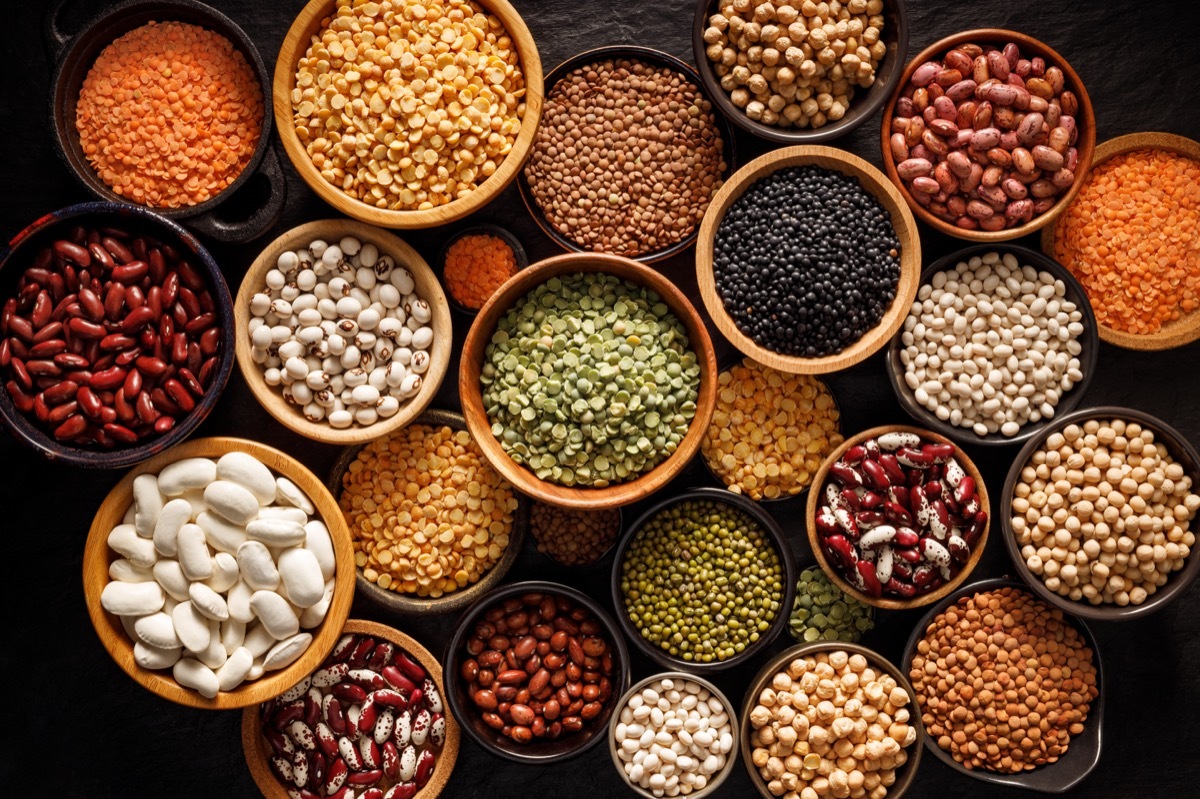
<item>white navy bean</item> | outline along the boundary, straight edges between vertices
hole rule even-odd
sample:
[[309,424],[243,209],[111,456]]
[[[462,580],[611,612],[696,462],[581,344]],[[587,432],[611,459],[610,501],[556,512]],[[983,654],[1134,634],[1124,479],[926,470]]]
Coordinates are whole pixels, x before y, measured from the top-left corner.
[[175,680],[181,685],[195,690],[201,695],[207,698],[214,698],[220,690],[219,680],[213,671],[202,663],[191,657],[180,658],[173,666],[172,673]]
[[163,496],[170,497],[179,496],[190,490],[205,488],[216,479],[216,463],[209,458],[189,458],[179,460],[167,465],[159,472],[157,480],[158,490]]
[[147,568],[152,567],[158,557],[152,541],[139,535],[134,525],[120,524],[113,528],[108,535],[107,543],[110,548],[123,556],[136,566]]

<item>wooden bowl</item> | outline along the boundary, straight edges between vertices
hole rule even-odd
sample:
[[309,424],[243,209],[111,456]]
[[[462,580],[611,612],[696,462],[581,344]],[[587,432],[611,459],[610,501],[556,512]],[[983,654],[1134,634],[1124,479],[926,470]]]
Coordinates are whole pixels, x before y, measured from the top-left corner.
[[[726,182],[710,204],[701,225],[696,251],[697,278],[703,303],[720,332],[739,350],[763,364],[784,372],[803,374],[823,374],[844,369],[862,361],[876,352],[899,330],[916,294],[921,266],[921,246],[915,222],[899,191],[870,163],[844,150],[818,145],[801,145],[774,150],[744,165]],[[742,332],[726,310],[716,287],[713,269],[715,235],[729,207],[756,181],[780,169],[805,165],[812,165],[854,177],[887,211],[901,246],[900,274],[893,303],[874,328],[840,352],[816,358],[810,358],[781,354],[763,347]]]
[[[644,498],[665,485],[682,470],[696,453],[710,421],[716,399],[717,381],[716,359],[711,340],[701,317],[686,297],[667,277],[639,263],[623,257],[588,253],[555,256],[535,264],[513,276],[494,294],[475,319],[463,348],[459,382],[459,391],[467,427],[493,466],[521,492],[547,503],[584,509],[622,506]],[[563,486],[538,478],[534,473],[511,459],[491,432],[491,425],[484,407],[479,379],[487,346],[500,318],[518,301],[537,286],[556,276],[582,272],[598,272],[612,275],[655,291],[685,328],[690,346],[702,368],[696,412],[687,433],[675,452],[651,470],[634,479],[601,488],[583,488]]]
[[[648,47],[632,45],[610,45],[587,50],[564,61],[547,74],[546,83],[550,88],[547,95],[570,73],[580,68],[603,61],[627,59],[678,73],[699,89],[701,95],[713,103],[713,116],[723,144],[723,155],[726,167],[721,178],[727,179],[733,171],[736,157],[736,140],[725,116],[719,112],[710,87],[702,83],[700,74],[689,64],[668,53]],[[524,169],[521,169],[517,183],[521,198],[530,215],[545,234],[566,252],[590,252],[576,240],[565,235],[547,221],[534,196]],[[699,229],[698,224],[688,235],[671,245],[629,257],[643,263],[655,263],[671,257],[686,250],[695,243]]]
[[543,79],[540,58],[535,41],[524,21],[508,0],[477,0],[480,6],[499,18],[517,50],[525,85],[525,113],[515,142],[494,173],[481,183],[467,196],[435,208],[423,210],[395,210],[381,209],[350,197],[339,188],[326,181],[312,162],[297,134],[293,120],[291,96],[296,80],[296,69],[323,21],[335,8],[334,0],[309,0],[294,21],[285,37],[276,62],[273,85],[273,101],[279,134],[291,163],[310,188],[340,212],[367,223],[398,229],[417,229],[434,227],[458,220],[480,209],[498,195],[516,176],[528,155],[541,118],[543,95]]
[[702,38],[710,16],[726,3],[719,0],[697,0],[693,20],[692,42],[694,62],[701,67],[699,72],[708,93],[721,113],[735,125],[761,139],[787,145],[814,144],[828,141],[849,133],[862,125],[878,111],[898,84],[909,39],[909,26],[904,0],[884,0],[883,14],[885,18],[881,39],[887,46],[887,51],[877,68],[875,81],[867,90],[857,89],[848,109],[841,119],[818,128],[783,128],[753,120],[741,109],[732,103],[729,93],[723,90],[706,53],[707,45]]
[[[448,369],[452,348],[452,324],[448,302],[436,275],[416,250],[388,231],[351,219],[326,219],[305,223],[280,235],[259,254],[244,275],[234,304],[237,362],[242,375],[257,400],[276,420],[293,431],[315,441],[342,446],[366,442],[406,426],[432,402]],[[436,334],[430,353],[430,362],[418,394],[402,404],[396,415],[367,426],[355,423],[349,428],[335,429],[325,421],[311,422],[303,415],[302,409],[285,401],[279,388],[267,385],[263,376],[264,368],[253,362],[248,327],[251,316],[249,309],[251,298],[265,288],[265,275],[274,268],[281,252],[299,248],[318,238],[334,242],[348,235],[376,244],[381,254],[391,255],[398,265],[409,269],[416,285],[415,292],[428,302],[433,314],[430,325]]]
[[[686,681],[698,684],[718,700],[729,718],[731,733],[736,739],[739,729],[737,709],[717,686],[703,677],[680,671],[668,671],[649,675],[631,686],[617,701],[616,708],[623,709],[632,697],[651,685],[665,679],[681,682]],[[615,742],[616,729],[621,720],[619,711],[610,718],[608,734],[608,747],[611,759],[617,772],[633,792],[644,799],[657,799],[653,793],[629,781],[625,774],[623,764],[618,755],[618,747]],[[709,782],[701,789],[692,791],[688,796],[692,799],[702,799],[716,792],[734,770],[740,749],[734,748],[728,753],[726,762],[720,771],[709,777]]]
[[[152,693],[182,705],[203,709],[222,710],[251,706],[283,693],[315,668],[333,649],[350,609],[354,587],[349,577],[355,565],[349,532],[335,500],[314,475],[303,464],[283,452],[260,443],[232,437],[210,437],[185,442],[135,467],[109,492],[93,519],[83,553],[83,587],[89,615],[102,644],[123,671]],[[168,671],[146,670],[134,661],[132,642],[124,629],[120,618],[103,610],[99,597],[109,581],[108,567],[119,556],[107,546],[107,538],[112,528],[121,522],[132,502],[133,479],[142,474],[157,474],[167,465],[190,457],[217,457],[235,451],[251,454],[274,472],[291,480],[308,496],[316,508],[316,514],[328,527],[335,551],[337,573],[333,598],[323,623],[311,631],[314,639],[306,651],[287,667],[208,698],[178,684]]]
[[[988,540],[993,514],[985,482],[977,467],[959,445],[943,435],[923,428],[903,425],[885,425],[866,430],[848,439],[824,460],[815,477],[808,497],[806,516],[808,540],[817,562],[832,582],[845,593],[868,605],[887,610],[904,610],[925,606],[938,601],[963,584],[980,561]],[[830,562],[821,545],[815,521],[818,509],[824,497],[824,488],[829,476],[830,467],[851,447],[888,432],[906,432],[918,435],[927,441],[954,444],[956,451],[954,456],[965,472],[974,480],[982,511],[988,515],[988,521],[978,541],[972,549],[968,561],[951,580],[938,588],[908,600],[886,597],[873,597],[852,586]]]
[[1154,433],[1156,445],[1165,446],[1173,460],[1181,465],[1193,482],[1192,492],[1200,490],[1200,455],[1195,447],[1178,431],[1159,418],[1133,408],[1102,406],[1081,409],[1057,419],[1054,424],[1041,430],[1025,444],[1012,463],[1003,487],[1002,506],[998,508],[1000,529],[1006,547],[1019,576],[1042,600],[1075,616],[1098,621],[1127,621],[1141,618],[1159,611],[1185,593],[1200,572],[1200,559],[1194,551],[1189,554],[1182,570],[1172,573],[1167,583],[1139,605],[1091,604],[1085,600],[1073,600],[1047,588],[1042,578],[1032,573],[1020,551],[1012,525],[1011,499],[1022,469],[1037,449],[1043,446],[1049,436],[1071,424],[1081,424],[1089,420],[1118,419],[1137,423]]
[[[1200,311],[1194,311],[1163,325],[1158,332],[1151,334],[1132,334],[1097,323],[1100,340],[1122,348],[1144,351],[1164,350],[1185,345],[1200,338]],[[1200,142],[1173,134],[1160,132],[1142,132],[1115,137],[1099,145],[1092,160],[1091,170],[1112,157],[1136,150],[1150,148],[1168,151],[1200,162]],[[1055,225],[1044,227],[1041,234],[1041,248],[1049,257],[1054,258],[1055,242],[1061,221],[1065,216],[1065,210]],[[1069,270],[1074,272],[1075,264],[1063,264]]]
[[[266,799],[289,799],[289,792],[273,773],[269,764],[271,749],[262,732],[262,718],[258,705],[250,705],[243,710],[241,729],[243,752],[247,765],[256,784]],[[417,640],[392,627],[370,620],[348,619],[340,633],[364,635],[393,643],[414,657],[427,670],[444,699],[446,695],[446,685],[440,662]],[[456,718],[447,707],[444,713],[446,721],[446,738],[429,782],[415,795],[415,799],[434,799],[440,795],[451,776],[458,755],[461,738],[461,729]],[[307,673],[299,676],[302,680]],[[313,668],[319,667],[319,661]]]
[[894,783],[887,788],[887,799],[900,799],[913,783],[922,758],[921,739],[927,739],[919,712],[915,712],[916,694],[906,674],[875,651],[858,644],[833,641],[820,641],[795,645],[781,652],[764,665],[750,682],[742,703],[739,719],[739,744],[743,762],[755,787],[764,799],[776,799],[752,762],[753,747],[750,742],[752,726],[750,720],[750,713],[758,703],[758,695],[769,686],[775,674],[786,669],[794,659],[842,650],[850,655],[859,654],[867,659],[869,667],[889,675],[910,695],[910,717],[908,724],[917,729],[917,740],[905,750],[909,756],[906,763],[899,769]]
[[[379,586],[365,577],[361,568],[356,569],[357,594],[400,619],[404,616],[459,612],[499,584],[518,558],[529,523],[530,500],[518,491],[514,491],[518,504],[514,517],[509,543],[501,557],[477,582],[453,592],[436,598],[404,594]],[[335,499],[335,505],[341,494],[343,476],[368,441],[345,448],[330,471],[326,486]],[[439,409],[429,409],[414,419],[413,423],[439,427],[444,425],[456,430],[468,429],[461,414]],[[337,505],[338,516],[345,522],[345,516]]]
[[[950,236],[976,242],[995,242],[1011,240],[1037,231],[1049,224],[1062,213],[1078,193],[1092,160],[1096,139],[1096,120],[1092,104],[1083,82],[1067,61],[1047,44],[1024,33],[996,28],[984,28],[965,31],[938,40],[920,52],[910,61],[883,111],[881,132],[883,164],[888,176],[917,217],[936,230]],[[1078,159],[1074,182],[1049,210],[1024,224],[998,231],[967,230],[941,220],[915,201],[897,172],[890,146],[891,122],[897,100],[918,66],[929,60],[937,58],[959,45],[971,43],[1001,46],[1010,41],[1019,45],[1023,58],[1042,57],[1048,66],[1057,66],[1064,72],[1067,88],[1076,94],[1080,106],[1076,118],[1079,132],[1077,141]]]
[[[939,746],[936,740],[926,733],[922,734],[926,748],[944,764],[959,773],[981,781],[1045,793],[1064,793],[1076,786],[1090,774],[1099,762],[1102,736],[1104,708],[1103,674],[1097,641],[1083,620],[1070,614],[1064,614],[1093,652],[1093,664],[1096,670],[1098,695],[1091,704],[1083,733],[1071,737],[1067,752],[1055,763],[1017,774],[1008,774],[980,769],[968,769]],[[929,609],[914,628],[905,647],[902,663],[905,677],[909,674],[917,648],[935,617],[965,597],[1006,587],[1025,588],[1020,582],[1006,578],[994,578],[979,581],[960,587]],[[911,718],[920,719],[923,715],[918,706]]]
[[[527,253],[521,243],[511,231],[494,224],[474,224],[456,231],[445,241],[439,253],[436,265],[436,272],[440,280],[446,284],[445,273],[446,259],[450,249],[458,240],[471,235],[486,235],[501,239],[512,249],[517,272],[529,266]],[[448,285],[445,285],[445,295],[451,308],[465,316],[473,318],[480,309],[469,307],[460,302]]]
[[1082,285],[1069,271],[1051,257],[1034,250],[1008,243],[973,245],[945,256],[926,267],[921,274],[921,285],[927,285],[937,273],[954,269],[960,263],[989,252],[1012,253],[1021,263],[1051,274],[1066,285],[1066,299],[1076,304],[1082,314],[1083,333],[1078,340],[1081,345],[1080,362],[1083,379],[1061,397],[1053,418],[1023,424],[1017,434],[1010,437],[997,431],[980,437],[969,427],[957,426],[938,418],[935,413],[917,401],[905,381],[906,368],[900,356],[904,348],[900,332],[890,340],[887,355],[888,377],[899,404],[915,422],[944,435],[961,445],[977,445],[987,447],[998,447],[1022,443],[1032,437],[1040,430],[1055,423],[1057,418],[1079,406],[1097,369],[1099,345],[1095,315]]

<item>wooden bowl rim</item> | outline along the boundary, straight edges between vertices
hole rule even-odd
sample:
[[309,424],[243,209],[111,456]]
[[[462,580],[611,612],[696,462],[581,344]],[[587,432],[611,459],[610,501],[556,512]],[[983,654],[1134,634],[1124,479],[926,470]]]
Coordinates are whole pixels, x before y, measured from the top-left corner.
[[[825,652],[838,651],[861,655],[868,660],[868,665],[887,672],[909,694],[911,707],[917,706],[917,696],[906,673],[880,653],[857,643],[834,641],[819,641],[795,644],[780,652],[760,668],[748,684],[739,715],[739,727],[738,746],[751,781],[764,799],[777,799],[768,790],[752,761],[750,739],[751,732],[750,713],[758,703],[757,697],[768,684],[773,675],[785,669],[792,660]],[[917,730],[917,739],[906,750],[909,755],[902,772],[888,791],[888,798],[899,799],[913,783],[922,758],[922,740],[929,741],[920,714],[910,709],[908,724]]]
[[291,92],[294,87],[296,65],[309,45],[312,34],[333,8],[333,0],[309,0],[296,17],[285,35],[277,58],[272,85],[272,95],[277,130],[289,160],[306,184],[320,197],[339,211],[361,221],[395,229],[417,229],[433,227],[461,219],[480,209],[501,193],[515,178],[528,156],[540,121],[543,96],[543,78],[540,57],[534,38],[521,16],[508,0],[476,0],[484,9],[500,18],[516,49],[524,81],[526,108],[516,140],[493,174],[480,183],[465,197],[431,209],[417,210],[393,210],[377,208],[347,195],[322,177],[300,142],[292,121]]
[[[641,263],[625,257],[594,253],[569,253],[551,257],[531,265],[510,278],[492,296],[474,320],[462,349],[458,388],[467,427],[491,464],[522,493],[551,504],[586,510],[626,505],[643,498],[667,483],[683,469],[697,452],[711,418],[716,399],[716,358],[711,339],[703,320],[686,296],[668,278]],[[561,486],[541,479],[509,457],[494,437],[482,401],[479,372],[487,345],[499,319],[516,302],[545,281],[557,276],[577,272],[598,272],[611,275],[655,292],[687,331],[689,347],[696,355],[701,371],[695,414],[683,439],[675,451],[658,465],[634,479],[601,488],[582,488]]]
[[[1104,342],[1127,349],[1146,351],[1166,350],[1185,345],[1200,339],[1200,311],[1194,311],[1163,326],[1156,334],[1133,334],[1097,323],[1099,338]],[[1090,173],[1103,162],[1115,156],[1141,149],[1153,149],[1166,150],[1200,163],[1200,142],[1180,135],[1165,132],[1147,131],[1114,137],[1097,146],[1084,183],[1090,178]],[[1059,221],[1064,218],[1069,205],[1054,224],[1043,228],[1040,238],[1041,249],[1050,258],[1054,258],[1054,243]]]
[[[398,616],[449,613],[461,610],[501,583],[518,558],[528,528],[531,500],[513,487],[517,505],[507,547],[499,560],[473,584],[437,598],[414,596],[382,588],[365,577],[361,568],[356,568],[356,585],[358,595],[377,605],[380,609]],[[341,483],[342,477],[361,450],[371,442],[363,442],[346,447],[339,455],[329,473],[326,486],[340,507]],[[429,408],[412,421],[412,425],[445,426],[455,430],[468,430],[462,415],[448,410]]]
[[[259,404],[278,422],[292,431],[316,442],[343,446],[367,442],[405,427],[425,410],[434,399],[448,370],[453,348],[453,328],[447,298],[435,273],[415,249],[390,231],[354,219],[328,218],[303,223],[281,234],[261,250],[244,274],[234,303],[236,359],[241,374]],[[417,395],[406,401],[395,415],[365,427],[355,423],[349,428],[335,429],[326,422],[311,422],[303,416],[300,409],[287,403],[278,389],[265,384],[262,367],[253,362],[248,328],[250,299],[265,287],[265,274],[274,267],[278,254],[331,232],[350,235],[374,244],[411,272],[432,312],[431,326],[438,334],[430,348],[430,362]]]
[[1026,422],[1016,436],[1006,437],[998,432],[979,437],[970,428],[954,426],[937,418],[935,414],[917,403],[903,376],[907,371],[900,359],[902,330],[891,339],[887,353],[887,376],[899,403],[915,422],[941,433],[961,445],[976,445],[989,448],[1022,444],[1044,427],[1053,423],[1060,413],[1069,413],[1081,404],[1097,368],[1099,344],[1095,315],[1086,292],[1075,276],[1050,255],[1009,241],[969,245],[934,261],[921,272],[920,286],[928,285],[935,274],[952,269],[960,262],[994,250],[1010,253],[1039,270],[1049,272],[1067,285],[1066,297],[1077,305],[1083,316],[1082,352],[1080,357],[1083,379],[1061,398],[1054,417],[1034,423]]
[[[921,221],[938,231],[952,237],[974,242],[992,243],[1012,240],[1044,228],[1059,217],[1079,192],[1092,161],[1096,143],[1096,127],[1094,110],[1085,85],[1073,68],[1059,53],[1043,41],[1024,33],[1000,28],[981,28],[959,32],[935,41],[911,59],[884,107],[882,116],[881,157],[887,176],[900,191],[905,202]],[[965,43],[994,44],[998,41],[1018,43],[1022,48],[1054,62],[1049,66],[1058,66],[1064,73],[1069,88],[1074,91],[1079,102],[1079,111],[1076,116],[1079,132],[1077,147],[1078,159],[1074,182],[1049,210],[1022,225],[998,231],[966,230],[939,219],[914,200],[898,174],[890,149],[891,121],[900,93],[920,64]]]
[[[986,547],[994,515],[985,481],[977,466],[957,442],[941,434],[923,427],[897,424],[887,424],[865,430],[849,438],[823,461],[816,474],[812,485],[818,490],[810,491],[806,509],[806,524],[808,540],[817,562],[831,582],[844,592],[865,604],[886,610],[905,610],[925,606],[936,602],[962,585],[977,566]],[[848,583],[829,562],[821,546],[815,520],[830,468],[850,447],[888,432],[910,432],[933,442],[953,444],[956,451],[954,457],[975,482],[981,508],[988,516],[987,523],[967,562],[953,579],[936,589],[908,600],[869,596]]]
[[[882,348],[900,328],[916,295],[921,263],[921,241],[912,212],[895,186],[869,162],[847,151],[822,145],[798,145],[773,150],[742,166],[721,188],[711,202],[702,221],[696,247],[696,273],[702,301],[717,328],[738,350],[763,364],[787,373],[821,375],[841,370],[865,360]],[[716,289],[713,268],[715,235],[729,208],[753,183],[781,169],[811,164],[854,177],[865,192],[873,196],[890,218],[891,224],[901,245],[900,269],[895,298],[878,323],[852,344],[836,353],[816,358],[780,354],[759,345],[742,332],[727,311]]]
[[1114,419],[1137,423],[1155,433],[1155,443],[1166,445],[1173,460],[1181,465],[1194,482],[1193,489],[1200,484],[1200,453],[1177,429],[1151,414],[1132,408],[1116,406],[1096,406],[1079,409],[1063,416],[1052,426],[1042,430],[1025,444],[1015,458],[1006,476],[1002,494],[1004,505],[999,516],[1001,534],[1007,550],[1022,581],[1044,602],[1074,616],[1097,621],[1128,621],[1141,618],[1161,610],[1184,593],[1200,572],[1200,558],[1190,552],[1183,569],[1171,574],[1166,586],[1159,589],[1141,605],[1120,606],[1113,604],[1094,605],[1062,596],[1048,589],[1042,579],[1031,573],[1016,541],[1012,525],[1011,500],[1016,483],[1024,466],[1037,449],[1053,434],[1072,424],[1081,424],[1089,420]]
[[[251,705],[243,709],[241,728],[243,752],[247,766],[260,791],[266,799],[289,799],[287,791],[268,766],[268,748],[262,733],[262,722],[258,707]],[[416,658],[429,674],[443,697],[447,695],[440,661],[414,638],[388,625],[366,619],[347,619],[342,629],[342,634],[366,635],[398,645]],[[452,713],[445,706],[443,714],[446,721],[446,736],[430,780],[416,795],[414,799],[434,799],[441,793],[451,776],[458,755],[461,738],[460,726]]]
[[[1007,774],[981,769],[967,769],[941,748],[932,736],[924,734],[925,747],[939,760],[958,772],[979,780],[1012,787],[1055,793],[1063,793],[1074,787],[1091,773],[1098,764],[1101,752],[1105,693],[1101,654],[1095,637],[1084,619],[1064,612],[1064,620],[1076,629],[1092,651],[1097,677],[1097,696],[1090,706],[1084,732],[1077,736],[1072,736],[1071,742],[1088,744],[1091,762],[1083,766],[1081,773],[1064,783],[1054,785],[1030,784],[1033,779],[1050,772],[1056,764],[1070,756],[1071,748],[1054,764],[1048,764],[1031,771],[1014,774]],[[1028,585],[1008,577],[984,579],[961,586],[925,612],[910,634],[904,649],[902,662],[906,678],[917,648],[933,619],[963,598],[984,591],[992,591],[1007,587],[1029,591]],[[913,718],[921,717],[922,713],[913,713]]]
[[[150,692],[181,705],[209,710],[224,710],[251,706],[283,693],[313,669],[333,649],[352,602],[354,583],[346,578],[355,563],[350,536],[336,502],[318,478],[299,461],[279,449],[257,442],[228,435],[190,440],[149,459],[131,470],[106,496],[94,518],[85,543],[82,568],[84,594],[92,626],[105,649],[122,670]],[[113,526],[103,521],[111,512],[119,522],[132,500],[132,483],[139,474],[158,473],[167,465],[186,458],[199,457],[215,458],[234,450],[252,455],[273,471],[290,479],[309,497],[329,532],[334,546],[337,572],[333,598],[323,622],[311,631],[314,638],[307,650],[292,664],[267,676],[243,683],[231,691],[220,691],[212,700],[178,684],[165,670],[145,670],[133,658],[133,643],[126,634],[118,617],[101,608],[100,594],[109,581],[107,569],[115,555],[107,545],[107,537]]]

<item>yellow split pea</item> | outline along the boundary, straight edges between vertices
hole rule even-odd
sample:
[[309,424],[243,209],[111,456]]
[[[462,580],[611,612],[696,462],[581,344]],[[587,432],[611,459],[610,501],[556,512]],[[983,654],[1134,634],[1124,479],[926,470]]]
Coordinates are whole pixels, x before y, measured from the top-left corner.
[[339,503],[352,534],[356,565],[368,580],[395,592],[437,598],[476,582],[500,559],[508,545],[518,501],[513,488],[483,458],[480,450],[466,431],[455,431],[446,426],[413,425],[365,445],[345,473]]

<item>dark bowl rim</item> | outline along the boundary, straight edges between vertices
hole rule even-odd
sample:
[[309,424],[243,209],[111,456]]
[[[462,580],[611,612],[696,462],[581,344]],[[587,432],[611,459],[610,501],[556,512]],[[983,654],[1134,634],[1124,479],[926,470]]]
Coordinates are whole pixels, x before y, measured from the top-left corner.
[[[1091,756],[1092,761],[1078,776],[1066,783],[1050,787],[1029,785],[1029,778],[1046,772],[1071,754],[1071,748],[1060,760],[1020,774],[1003,774],[982,769],[969,770],[957,762],[939,746],[932,736],[925,734],[925,746],[942,762],[959,773],[978,780],[1017,788],[1054,793],[1064,793],[1082,782],[1098,765],[1102,748],[1105,689],[1101,654],[1095,636],[1085,620],[1065,611],[1063,618],[1078,631],[1093,652],[1093,664],[1096,670],[1097,696],[1090,706],[1084,733],[1071,738],[1078,744],[1087,734],[1089,742],[1094,738],[1094,752]],[[1007,576],[982,579],[960,587],[929,607],[914,627],[905,644],[900,667],[907,677],[918,644],[934,617],[949,608],[966,595],[1008,587],[1029,591],[1030,585]]]
[[533,531],[532,515],[536,506],[540,504],[558,508],[566,511],[583,512],[590,513],[594,511],[580,511],[576,509],[564,508],[532,498],[530,503],[529,516],[529,530],[527,538],[532,544],[534,554],[556,568],[564,570],[569,574],[582,574],[602,566],[606,569],[605,563],[611,558],[625,530],[626,515],[622,506],[599,509],[595,512],[616,511],[618,515],[617,535],[605,550],[592,561],[585,563],[569,564],[558,560],[549,554],[537,549],[537,538]]
[[452,309],[469,318],[474,318],[483,307],[472,309],[461,303],[446,284],[444,273],[445,260],[451,246],[459,240],[469,235],[490,235],[499,238],[509,245],[515,255],[516,273],[528,267],[530,262],[525,248],[513,232],[506,228],[492,222],[478,222],[465,225],[452,232],[439,249],[436,262],[432,267],[435,274],[442,283],[448,303]]
[[[566,74],[578,67],[605,58],[630,58],[673,70],[684,75],[712,105],[714,121],[720,132],[723,144],[726,166],[722,181],[726,181],[736,172],[737,145],[735,135],[725,115],[717,111],[717,104],[696,68],[674,55],[648,46],[627,44],[615,44],[590,48],[568,58],[546,73],[544,81],[545,90],[544,95],[547,99]],[[526,174],[528,159],[518,172],[517,179],[519,194],[526,209],[537,225],[555,244],[568,253],[593,253],[551,227],[533,196]],[[699,221],[689,235],[668,247],[636,255],[620,255],[643,264],[656,263],[685,251],[694,245],[698,237],[700,226]]]
[[[795,597],[796,585],[796,563],[787,538],[778,521],[759,503],[722,487],[702,486],[686,488],[676,495],[660,499],[645,510],[626,527],[614,550],[610,585],[615,617],[622,632],[629,637],[637,650],[666,670],[691,672],[707,676],[727,671],[745,663],[773,645],[787,627]],[[624,607],[620,586],[623,560],[629,545],[646,522],[664,510],[683,502],[705,500],[727,504],[743,512],[758,524],[763,533],[775,548],[783,569],[784,590],[779,610],[766,633],[739,653],[725,660],[708,663],[691,662],[673,656],[646,641],[633,626]]]
[[562,762],[573,758],[594,747],[607,737],[609,717],[593,726],[593,734],[581,743],[578,735],[564,740],[578,744],[565,751],[547,755],[538,753],[538,744],[527,745],[518,751],[502,747],[480,735],[473,722],[479,714],[459,696],[462,690],[459,664],[463,643],[476,618],[489,607],[511,596],[531,592],[564,595],[587,608],[603,626],[617,652],[619,661],[607,712],[610,717],[617,712],[617,701],[628,689],[631,682],[630,653],[619,628],[611,616],[597,600],[580,590],[564,584],[546,580],[527,580],[497,586],[473,602],[456,622],[453,633],[441,660],[445,684],[446,700],[463,733],[485,751],[513,762],[525,764],[546,764]]
[[1004,241],[971,244],[939,258],[924,268],[919,276],[918,295],[921,288],[929,284],[935,274],[954,268],[958,263],[991,251],[1013,254],[1038,270],[1049,272],[1066,285],[1066,298],[1074,302],[1083,315],[1084,332],[1080,339],[1082,347],[1080,358],[1083,378],[1064,394],[1055,408],[1055,416],[1035,423],[1026,422],[1015,436],[1007,437],[998,432],[979,437],[970,428],[952,425],[917,403],[902,377],[906,370],[900,360],[901,338],[905,331],[903,324],[889,342],[886,352],[887,377],[899,404],[914,421],[944,435],[959,444],[993,448],[1022,444],[1059,419],[1079,407],[1096,372],[1100,343],[1097,321],[1087,293],[1076,277],[1053,257],[1028,247]]
[[[909,26],[905,0],[885,0],[884,14],[890,8],[895,15],[896,49],[885,56],[897,59],[897,63],[882,83],[877,82],[852,101],[852,109],[857,102],[860,113],[826,125],[817,129],[807,128],[796,130],[767,125],[751,119],[740,109],[733,105],[728,95],[720,86],[706,55],[707,46],[703,39],[709,13],[720,0],[697,0],[693,17],[692,46],[697,69],[708,93],[723,116],[733,124],[757,138],[778,144],[791,145],[825,143],[849,133],[862,126],[885,106],[898,85],[905,68],[909,37]],[[886,41],[889,37],[885,34],[881,40]]]
[[[254,41],[245,30],[226,14],[198,0],[125,0],[95,14],[63,45],[53,65],[48,100],[51,133],[58,156],[79,184],[100,201],[129,205],[158,213],[171,220],[188,219],[212,211],[231,197],[257,173],[272,143],[274,112],[271,93],[272,77]],[[200,203],[176,208],[156,208],[131,201],[116,194],[93,173],[84,174],[66,153],[79,148],[78,137],[64,139],[56,123],[59,113],[58,90],[68,66],[83,61],[82,51],[94,48],[96,53],[87,57],[89,72],[96,57],[111,41],[95,48],[90,32],[103,23],[117,24],[124,17],[159,8],[169,15],[172,9],[184,9],[216,23],[205,27],[229,40],[231,45],[245,56],[259,83],[263,112],[259,139],[249,160],[234,180],[216,195]],[[155,21],[175,21],[174,17],[169,16]]]
[[0,415],[4,424],[16,439],[48,460],[91,469],[124,469],[136,465],[185,440],[210,414],[224,390],[233,371],[235,333],[233,307],[228,285],[220,267],[211,254],[196,237],[177,222],[145,207],[122,202],[92,200],[71,205],[43,214],[20,231],[6,244],[0,247],[0,275],[23,247],[55,227],[83,217],[136,217],[136,224],[169,236],[177,241],[201,264],[214,301],[224,339],[216,372],[202,399],[170,431],[138,445],[107,450],[69,447],[57,442],[48,434],[35,427],[13,405],[7,390],[0,391]]
[[1056,425],[1041,430],[1022,447],[1009,469],[993,513],[999,517],[1000,531],[1006,548],[1020,577],[1039,598],[1073,616],[1096,621],[1128,621],[1144,617],[1161,610],[1185,592],[1200,572],[1200,557],[1190,552],[1182,570],[1171,574],[1166,585],[1138,605],[1119,606],[1114,604],[1092,605],[1086,601],[1069,599],[1048,589],[1040,578],[1030,572],[1017,544],[1012,526],[1011,498],[1017,481],[1025,464],[1050,435],[1070,425],[1096,419],[1117,419],[1136,422],[1154,431],[1156,444],[1166,444],[1174,461],[1180,463],[1193,480],[1195,489],[1200,483],[1200,455],[1194,445],[1175,428],[1149,413],[1128,407],[1105,405],[1079,409],[1058,419]]

